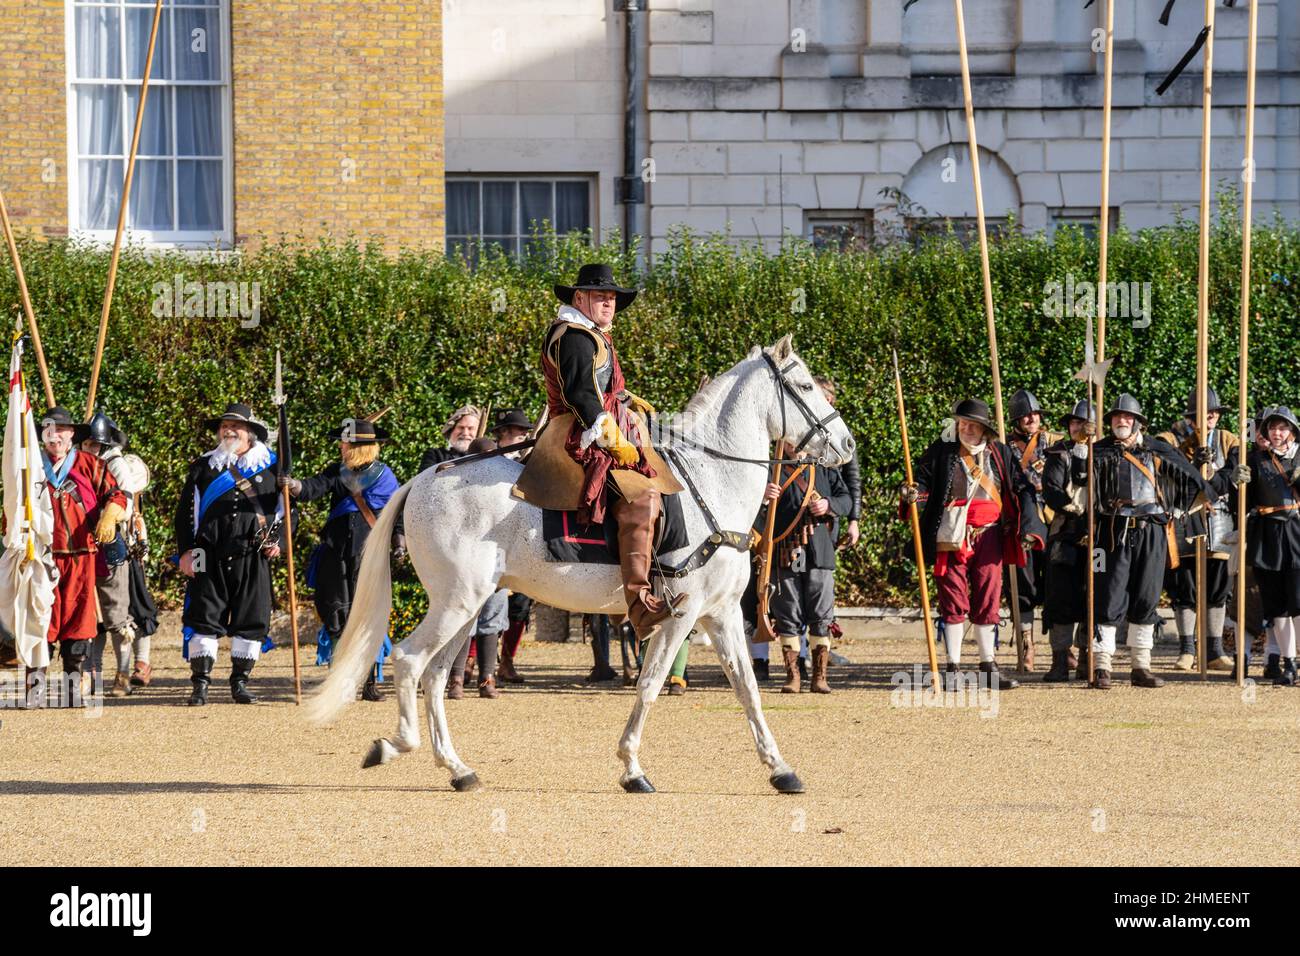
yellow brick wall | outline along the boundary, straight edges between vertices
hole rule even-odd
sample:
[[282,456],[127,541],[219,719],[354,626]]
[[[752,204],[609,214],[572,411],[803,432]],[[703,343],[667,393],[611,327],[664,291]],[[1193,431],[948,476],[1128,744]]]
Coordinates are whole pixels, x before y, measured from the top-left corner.
[[67,179],[65,21],[63,0],[34,0],[22,3],[0,2],[0,187],[16,230],[44,236],[64,236],[67,232]]
[[232,3],[235,213],[236,242],[256,242],[258,236],[344,234],[381,237],[388,245],[441,246],[445,235],[441,0],[236,0]]
[[[236,242],[255,244],[259,236],[346,234],[381,238],[387,245],[441,246],[444,239],[444,180],[441,0],[231,0]],[[16,228],[48,236],[66,236],[68,225],[65,6],[63,0],[0,3],[0,186]],[[43,181],[43,173],[52,168],[53,181]]]

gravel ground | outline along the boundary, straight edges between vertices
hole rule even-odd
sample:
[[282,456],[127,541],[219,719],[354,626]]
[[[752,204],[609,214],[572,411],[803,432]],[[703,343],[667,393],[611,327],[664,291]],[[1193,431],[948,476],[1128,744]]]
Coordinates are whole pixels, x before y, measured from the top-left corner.
[[[524,644],[518,662],[529,683],[493,701],[470,698],[447,705],[456,748],[487,786],[479,792],[457,795],[425,746],[386,766],[362,771],[359,762],[371,739],[393,733],[397,708],[386,686],[383,703],[356,703],[330,730],[311,729],[294,710],[290,651],[280,648],[259,663],[253,683],[265,702],[244,708],[229,701],[224,642],[208,708],[187,709],[188,668],[171,645],[155,651],[155,684],[123,701],[107,700],[96,718],[73,710],[0,710],[0,865],[515,864],[1291,864],[1300,862],[1294,838],[1300,815],[1294,775],[1300,763],[1300,690],[1262,684],[1244,693],[1222,677],[1207,683],[1171,671],[1173,652],[1158,647],[1156,667],[1171,683],[1157,692],[1130,688],[1122,650],[1115,689],[1106,693],[1029,681],[1021,689],[963,707],[901,706],[890,676],[925,658],[919,625],[847,622],[848,635],[835,650],[850,662],[831,668],[832,696],[781,696],[775,681],[763,689],[763,704],[783,754],[806,782],[807,794],[782,797],[769,787],[740,710],[708,648],[692,648],[691,689],[683,698],[660,697],[649,718],[641,760],[659,794],[628,796],[618,788],[617,740],[632,703],[632,691],[612,685],[594,690],[581,683],[591,652],[579,644]],[[303,666],[307,686],[322,680],[323,669]]]

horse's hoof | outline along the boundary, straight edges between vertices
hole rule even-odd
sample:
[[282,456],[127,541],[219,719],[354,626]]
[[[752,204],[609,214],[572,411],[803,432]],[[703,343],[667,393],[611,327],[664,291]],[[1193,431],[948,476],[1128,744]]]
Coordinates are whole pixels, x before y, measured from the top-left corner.
[[472,772],[459,778],[453,778],[451,782],[452,788],[458,792],[471,792],[482,788],[482,785],[476,773]]
[[770,777],[770,782],[779,793],[796,794],[805,792],[804,784],[793,771],[788,771]]
[[621,785],[624,790],[629,793],[653,793],[657,791],[644,775],[621,781]]
[[376,739],[363,760],[362,768],[365,769],[384,764],[390,760],[392,755],[385,749],[386,741],[382,739]]

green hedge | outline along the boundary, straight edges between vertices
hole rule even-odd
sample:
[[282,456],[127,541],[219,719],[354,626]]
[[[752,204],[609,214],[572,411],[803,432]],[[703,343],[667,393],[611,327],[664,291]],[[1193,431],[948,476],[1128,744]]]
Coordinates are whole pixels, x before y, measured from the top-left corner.
[[[212,445],[199,422],[231,400],[248,401],[269,420],[275,347],[282,349],[300,475],[325,466],[337,453],[325,434],[345,416],[393,406],[385,421],[395,437],[384,453],[401,478],[408,478],[450,410],[466,401],[539,410],[544,399],[536,360],[539,338],[556,311],[551,284],[569,279],[594,254],[580,236],[544,242],[522,263],[487,254],[475,270],[433,252],[392,252],[355,242],[285,243],[226,258],[126,253],[122,259],[98,404],[116,418],[153,471],[155,486],[145,506],[156,547],[151,562],[161,594],[174,601],[180,580],[162,561],[171,548],[170,515],[189,460]],[[896,344],[903,367],[915,454],[932,438],[952,400],[971,394],[992,399],[977,249],[947,234],[860,252],[824,254],[792,239],[778,256],[718,236],[703,238],[682,232],[643,276],[615,239],[600,248],[622,277],[645,290],[615,332],[630,386],[668,411],[682,406],[701,377],[726,369],[750,349],[792,331],[799,354],[840,384],[840,408],[861,446],[865,507],[862,545],[842,563],[842,600],[909,601],[913,578],[904,525],[894,520],[894,490],[902,475],[889,346]],[[1097,242],[1069,229],[1054,239],[1012,233],[993,242],[991,256],[1004,392],[1030,387],[1055,418],[1080,392],[1073,375],[1083,360],[1084,318],[1044,316],[1045,284],[1096,279]],[[1132,390],[1161,425],[1176,416],[1195,375],[1196,225],[1183,220],[1165,228],[1113,235],[1108,268],[1113,281],[1152,283],[1153,317],[1146,329],[1118,319],[1108,323],[1108,353],[1117,359],[1108,388]],[[108,255],[72,244],[25,242],[21,250],[59,400],[78,413],[84,404]],[[1300,235],[1296,225],[1273,221],[1254,233],[1252,403],[1295,402]],[[1226,399],[1236,395],[1240,225],[1230,196],[1212,233],[1211,382]],[[178,273],[188,281],[260,282],[260,323],[245,329],[238,318],[155,317],[155,283],[170,286]],[[307,505],[297,543],[304,558],[325,508]],[[0,273],[0,298],[18,315],[16,286],[7,262]],[[33,400],[40,402],[34,362],[28,364]]]

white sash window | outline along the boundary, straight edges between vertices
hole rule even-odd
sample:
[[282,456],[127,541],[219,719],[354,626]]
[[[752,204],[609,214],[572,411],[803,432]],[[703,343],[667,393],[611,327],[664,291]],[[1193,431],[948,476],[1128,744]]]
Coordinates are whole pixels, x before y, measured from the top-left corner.
[[[127,228],[130,239],[152,243],[197,246],[232,243],[229,0],[164,0],[128,209]],[[150,0],[67,0],[69,191],[69,221],[71,234],[108,242],[115,231],[155,4]]]

